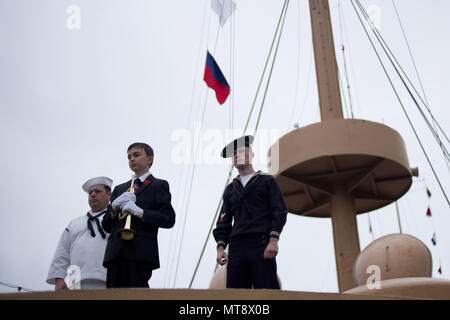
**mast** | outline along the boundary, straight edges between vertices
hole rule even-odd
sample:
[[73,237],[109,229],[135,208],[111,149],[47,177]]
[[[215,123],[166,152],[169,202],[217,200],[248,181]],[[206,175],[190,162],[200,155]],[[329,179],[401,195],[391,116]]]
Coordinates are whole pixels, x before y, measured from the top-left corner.
[[353,268],[360,251],[356,215],[378,209],[395,201],[408,191],[412,183],[412,176],[418,176],[418,170],[410,168],[403,139],[396,131],[382,124],[364,120],[343,118],[342,106],[338,78],[338,74],[328,0],[309,0],[321,118],[321,122],[294,130],[280,138],[269,150],[269,171],[278,180],[290,213],[313,217],[331,218],[332,226],[339,291],[344,292],[356,286],[353,276]]
[[310,11],[315,62],[320,105],[321,119],[323,121],[330,119],[342,119],[343,115],[338,77],[338,73],[330,15],[328,4],[328,0],[310,0]]
[[[342,105],[338,77],[338,72],[328,0],[310,0],[310,10],[312,34],[314,51],[320,110],[322,122],[331,119],[343,119]],[[357,228],[356,213],[353,198],[345,187],[345,183],[341,180],[331,185],[332,191],[330,196],[332,225],[335,250],[335,255],[338,278],[339,289],[342,291],[353,287],[353,265],[360,251],[359,237]]]

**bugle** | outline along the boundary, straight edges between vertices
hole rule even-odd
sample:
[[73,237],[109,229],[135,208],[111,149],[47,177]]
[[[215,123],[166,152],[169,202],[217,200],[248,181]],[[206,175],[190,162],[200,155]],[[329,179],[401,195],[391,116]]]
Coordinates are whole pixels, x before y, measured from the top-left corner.
[[[125,226],[117,231],[121,233],[121,238],[124,240],[130,240],[134,238],[134,234],[137,233],[132,229],[131,228],[131,216],[133,215],[126,211],[124,212],[119,213],[119,219],[122,220],[126,218]],[[135,176],[133,174],[132,178],[131,185],[127,192],[135,193],[134,186],[134,180]]]

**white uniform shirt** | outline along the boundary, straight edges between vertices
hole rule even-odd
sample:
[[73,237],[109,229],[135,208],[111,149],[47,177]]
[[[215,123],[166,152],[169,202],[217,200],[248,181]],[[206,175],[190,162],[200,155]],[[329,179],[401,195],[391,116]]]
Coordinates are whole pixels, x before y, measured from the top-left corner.
[[245,189],[246,184],[250,181],[249,180],[256,174],[252,173],[247,175],[241,176],[240,175],[240,179],[243,186]]
[[[67,270],[69,266],[74,265],[79,266],[81,273],[81,280],[90,279],[94,279],[106,281],[106,269],[102,266],[107,242],[108,235],[105,231],[106,236],[104,240],[97,228],[95,221],[91,221],[96,236],[92,237],[90,232],[87,227],[88,218],[86,214],[70,221],[67,227],[63,232],[58,243],[54,257],[49,269],[47,279],[47,283],[51,284],[55,284],[56,278],[65,278],[67,274]],[[103,215],[98,218],[101,223]],[[94,216],[99,213],[91,213]]]
[[141,182],[144,182],[147,177],[151,174],[149,170],[148,172],[143,175],[139,177],[138,177]]

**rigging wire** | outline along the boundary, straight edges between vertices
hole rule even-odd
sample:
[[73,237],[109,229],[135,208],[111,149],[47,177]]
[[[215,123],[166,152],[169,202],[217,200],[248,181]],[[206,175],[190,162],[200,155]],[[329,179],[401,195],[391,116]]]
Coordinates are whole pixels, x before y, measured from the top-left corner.
[[245,125],[244,133],[245,135],[245,132],[248,127],[249,122],[253,113],[253,111],[259,92],[269,61],[273,48],[280,25],[282,17],[283,14],[286,6],[286,3],[290,0],[285,0],[276,29],[271,45],[266,61],[261,78],[256,91],[250,111],[250,113]]
[[[414,96],[411,92],[397,68],[396,63],[400,69],[407,79],[409,83],[413,88],[423,103],[425,104],[421,98],[419,93],[415,89],[414,85],[411,82],[401,66],[379,32],[373,25],[369,17],[360,3],[359,0],[356,0],[358,5],[366,20],[370,25],[378,41],[382,47],[385,53],[403,84],[410,95],[428,126],[434,137],[438,139],[438,145],[442,146],[440,139],[436,135],[428,120],[423,112]],[[447,157],[448,162],[448,155],[449,155],[447,151],[444,146],[443,150]],[[392,56],[396,64],[392,61],[391,56]],[[432,115],[431,113],[432,118],[434,118]]]
[[[385,75],[386,75],[393,90],[406,116],[411,128],[413,131],[420,146],[437,181],[445,198],[446,198],[448,205],[450,203],[438,177],[430,160],[417,133],[401,100],[384,65],[374,44],[368,33],[360,15],[356,8],[353,0],[351,2],[351,3],[368,38],[384,71]],[[359,0],[354,0],[360,7],[360,9],[364,14],[363,15],[368,23],[371,25],[373,30],[375,29],[370,19],[364,9],[360,5]],[[406,85],[394,64],[394,69],[396,69],[398,74],[402,81],[405,86]],[[408,88],[406,89],[410,92]],[[417,101],[414,99],[415,103]],[[420,108],[421,107],[417,105]]]
[[[434,117],[431,112],[426,94],[419,74],[418,71],[414,58],[413,58],[411,49],[409,45],[409,43],[406,37],[406,33],[405,32],[396,7],[394,2],[393,1],[393,5],[397,15],[404,37],[406,43],[413,63],[419,82],[420,85],[424,96],[425,101],[421,100],[422,102],[425,106],[428,112],[429,112],[434,124],[437,125],[445,137],[448,143],[449,142],[450,142],[444,131],[442,129],[439,124]],[[419,94],[419,98],[421,98],[420,96]]]
[[[206,109],[208,97],[208,91],[206,87],[202,115],[200,123],[199,134],[197,138],[196,144],[193,145],[194,153],[194,162],[192,167],[189,185],[187,193],[187,198],[184,212],[185,214],[181,232],[181,238],[179,241],[177,260],[176,261],[175,274],[173,282],[173,287],[175,287],[179,268],[179,264],[181,256],[182,249],[184,241],[183,242],[185,232],[188,213],[191,198],[193,183],[196,171],[197,165],[197,159],[199,151],[202,127],[206,113]],[[216,35],[215,43],[213,51],[214,56],[217,46],[221,27],[219,23]]]
[[[429,107],[429,102],[426,94],[424,88],[418,69],[415,60],[413,56],[412,51],[403,26],[397,7],[395,4],[394,0],[392,0],[392,4],[394,8],[400,27],[406,44],[408,49],[408,50],[413,66],[421,88],[424,99],[426,103],[424,104],[431,116],[431,111]],[[433,126],[439,139],[440,144],[442,149],[442,141],[440,141],[440,139],[439,134],[436,127],[436,121],[434,117],[432,117]],[[448,170],[450,171],[450,169],[448,161],[445,161]],[[445,152],[443,152],[444,154],[444,158],[445,156]]]
[[[344,84],[342,81],[341,75],[340,73],[339,66],[337,71],[339,84],[339,86],[340,92],[342,97],[345,111],[347,115],[347,117],[350,117],[350,113],[348,109],[347,100],[345,94],[344,88]],[[345,116],[344,117],[345,119]]]
[[[353,91],[356,102],[355,106],[359,107],[358,108],[362,119],[363,117],[363,108],[361,104],[359,96],[358,83],[356,80],[355,74],[354,70],[355,70],[353,63],[351,52],[352,52],[351,47],[351,43],[347,40],[347,45],[346,47],[350,50],[346,50],[349,62],[350,67],[350,71],[353,82],[354,91]],[[349,39],[348,32],[346,25],[345,12],[344,10],[340,10],[340,15],[342,18],[342,24],[344,33],[343,38],[344,39]],[[353,105],[353,98],[352,100],[352,107]],[[339,9],[341,9],[341,6],[339,6]]]
[[[438,135],[434,130],[431,125],[428,119],[423,112],[414,96],[398,70],[396,66],[397,65],[407,79],[409,83],[413,88],[415,92],[419,97],[424,105],[425,103],[421,97],[397,60],[387,44],[384,40],[382,36],[379,32],[373,25],[368,15],[362,6],[359,0],[356,0],[366,20],[370,25],[378,41],[382,47],[386,55],[391,63],[393,67],[412,99],[426,123],[441,149],[444,153],[445,160],[446,162],[450,160],[450,155],[443,144]],[[434,116],[432,115],[430,110],[431,117],[434,119]],[[391,56],[395,61],[395,63],[392,61]],[[438,126],[440,125],[436,122]],[[439,184],[441,182],[438,180]]]
[[421,78],[419,74],[417,66],[415,60],[413,56],[412,51],[403,26],[397,7],[395,4],[394,0],[392,0],[392,4],[394,8],[400,27],[410,56],[417,77],[421,88],[424,99],[426,103],[425,106],[428,106],[429,104],[424,88]]
[[[296,119],[298,119],[297,123],[299,123],[303,116],[304,110],[305,112],[305,107],[309,99],[311,90],[309,90],[312,80],[312,68],[314,64],[313,57],[313,50],[311,45],[310,49],[309,60],[309,66],[306,79],[305,94],[303,101],[299,110],[299,114],[298,117],[293,117]],[[291,119],[291,124],[292,122],[293,119]]]
[[[289,3],[289,0],[285,0],[280,16],[274,37],[267,59],[260,82],[258,86],[257,93],[255,96],[248,118],[245,125],[244,131],[244,135],[248,127],[249,122],[252,115],[255,103],[266,69],[275,40],[279,29],[280,23],[283,19],[283,25],[285,20],[283,16],[285,17],[287,11],[287,7]],[[192,277],[189,286],[191,288],[196,275],[207,244],[218,215],[223,199],[221,196],[212,221],[212,222],[208,231],[206,239],[203,246]],[[231,164],[228,174],[228,177],[224,187],[224,191],[230,180],[233,168]],[[255,129],[255,135],[257,130],[257,125]],[[280,38],[281,34],[282,27],[280,30]],[[263,103],[260,108],[261,110],[263,107]],[[267,91],[268,84],[266,87],[266,93]],[[268,80],[270,82],[270,76]],[[273,70],[273,63],[272,68]]]
[[265,101],[269,86],[272,74],[276,59],[283,29],[287,11],[289,4],[289,0],[287,0],[287,3],[280,31],[273,59],[266,86],[261,106],[255,127],[254,135],[256,135],[262,113],[265,103]]
[[[229,126],[231,130],[231,132],[233,131],[234,123],[234,118],[235,96],[235,91],[237,87],[234,80],[235,74],[235,15],[233,14],[231,15],[230,24],[230,80],[231,86],[234,90],[231,90],[230,103],[230,116],[229,114],[230,120],[229,118],[230,123]],[[230,2],[230,5],[232,5],[232,2]]]
[[[191,93],[190,106],[186,124],[187,129],[191,121],[192,114],[194,102],[194,93],[196,92],[197,80],[198,74],[201,58],[204,54],[200,50],[205,32],[202,32],[202,36],[200,38],[198,46],[198,53],[196,63],[195,73],[193,81],[193,87]],[[179,177],[177,187],[177,192],[174,194],[181,194],[180,189],[183,184],[181,182],[185,174],[185,170],[186,166],[182,165],[181,168],[181,173]],[[172,255],[172,251],[176,249],[173,248],[173,238],[175,233],[171,232],[169,243],[169,251],[167,257],[167,261],[166,265],[169,266],[169,260]],[[206,11],[208,8],[208,6],[205,2],[203,14],[203,19],[201,25],[201,30],[205,30],[206,15]],[[168,273],[167,271],[164,278],[164,287],[167,287],[170,280],[170,269]],[[177,199],[177,204],[182,201],[185,197],[185,192],[183,196]],[[210,20],[211,16],[209,13],[208,18],[208,27],[206,30],[209,30]]]
[[[343,27],[343,20],[342,13],[341,4],[340,0],[339,0],[338,4],[338,8],[340,25],[340,31],[342,44],[341,47],[342,54],[344,66],[344,73],[346,81],[346,85],[348,93],[349,105],[350,110],[351,114],[351,118],[354,119],[354,116],[352,102],[350,86],[347,67],[345,52],[344,40]],[[342,89],[342,90],[344,94],[344,90]],[[345,95],[344,97],[344,102],[345,100]],[[340,73],[339,76],[340,78]]]
[[34,290],[30,289],[20,286],[16,286],[18,285],[11,284],[1,281],[0,280],[0,285],[4,285],[3,286],[11,288],[16,289],[20,292],[21,291],[34,292],[32,291]]
[[449,159],[449,154],[446,149],[439,137],[430,124],[428,119],[420,107],[417,101],[406,84],[404,80],[399,71],[399,69],[406,79],[417,95],[419,99],[426,107],[429,112],[431,117],[436,123],[448,141],[448,139],[444,132],[435,118],[418,92],[406,73],[403,69],[393,53],[392,52],[379,31],[374,25],[367,13],[361,4],[359,0],[356,0],[356,2],[364,16],[367,22],[370,26],[375,36],[399,77],[403,83],[406,89],[413,100],[420,113],[442,150],[444,151],[447,162]]
[[291,130],[292,124],[292,122],[296,108],[297,100],[299,91],[300,73],[300,42],[301,18],[300,20],[301,14],[300,16],[301,10],[300,3],[301,2],[297,1],[297,7],[298,9],[297,13],[298,19],[298,24],[297,28],[298,32],[297,53],[296,81],[295,90],[294,100],[293,102],[290,120],[288,124],[287,132]]
[[[221,197],[217,207],[216,206],[216,211],[214,217],[207,234],[207,237],[201,251],[200,256],[197,262],[197,264],[190,282],[189,287],[190,289],[192,286],[192,284],[195,278],[197,271],[205,250],[207,244],[215,222],[217,218],[217,215],[219,211],[222,204],[222,197]],[[233,167],[230,167],[228,174],[228,177],[225,184],[224,189],[224,191],[229,182],[231,177]]]

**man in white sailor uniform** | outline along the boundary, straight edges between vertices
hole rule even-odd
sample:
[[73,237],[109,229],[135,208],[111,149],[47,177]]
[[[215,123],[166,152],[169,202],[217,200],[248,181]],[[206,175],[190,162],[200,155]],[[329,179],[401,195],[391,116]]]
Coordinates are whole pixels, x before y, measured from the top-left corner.
[[79,267],[80,275],[80,289],[106,289],[106,269],[102,266],[108,235],[103,229],[100,222],[107,209],[111,195],[112,179],[105,177],[96,177],[86,181],[81,188],[88,194],[88,202],[91,209],[86,214],[71,220],[63,232],[58,243],[55,254],[50,266],[46,282],[55,285],[55,290],[61,290],[68,289],[65,279],[69,267],[74,265],[74,270]]
[[[213,234],[217,244],[217,262],[222,265],[228,262],[226,284],[227,288],[280,289],[277,277],[276,257],[278,253],[278,241],[287,217],[287,208],[279,185],[272,175],[259,171],[255,172],[251,162],[254,155],[251,149],[251,145],[254,137],[247,135],[234,140],[222,150],[221,156],[225,158],[232,157],[234,166],[238,169],[239,174],[225,189],[223,196],[223,204]],[[229,253],[225,253],[225,249],[229,244]]]

